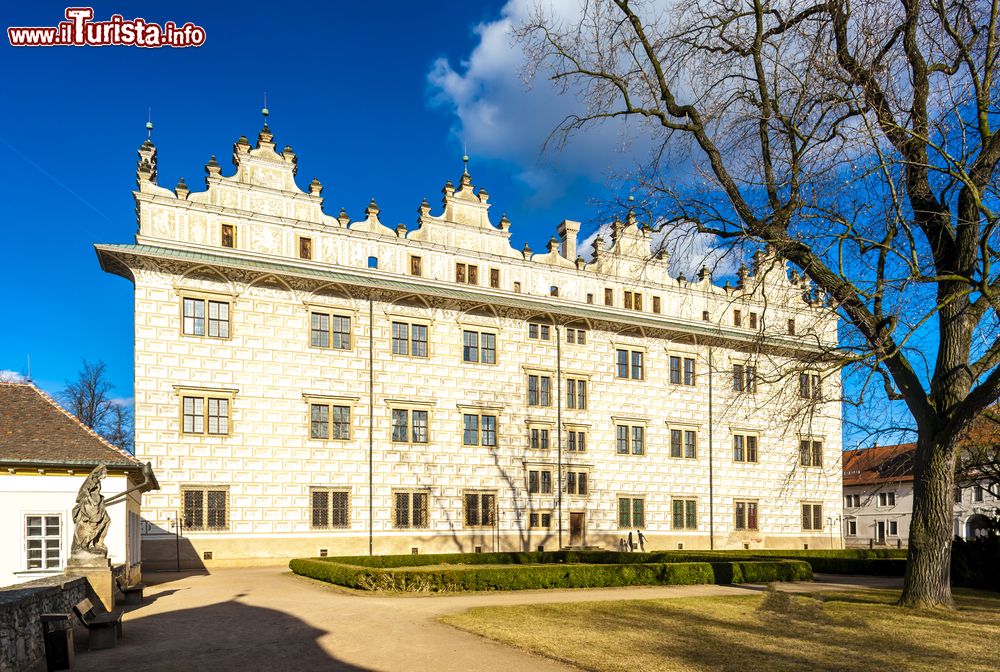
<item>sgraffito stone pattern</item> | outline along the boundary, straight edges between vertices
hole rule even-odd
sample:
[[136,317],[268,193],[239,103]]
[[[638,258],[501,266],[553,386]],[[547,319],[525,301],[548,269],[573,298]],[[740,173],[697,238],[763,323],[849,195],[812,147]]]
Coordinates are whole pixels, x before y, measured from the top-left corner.
[[30,669],[44,657],[43,631],[40,616],[45,613],[63,613],[72,614],[72,607],[88,596],[86,578],[60,575],[45,578],[0,589],[0,672],[17,672]]

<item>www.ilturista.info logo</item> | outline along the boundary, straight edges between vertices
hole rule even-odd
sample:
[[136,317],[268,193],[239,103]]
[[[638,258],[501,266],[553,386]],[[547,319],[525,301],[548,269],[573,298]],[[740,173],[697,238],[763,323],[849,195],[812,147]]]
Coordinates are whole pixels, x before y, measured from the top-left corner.
[[125,19],[119,14],[112,15],[108,21],[93,21],[94,11],[92,7],[70,7],[65,10],[66,21],[61,21],[56,27],[9,27],[7,31],[10,45],[16,47],[85,46],[135,46],[148,48],[169,47],[197,47],[203,45],[206,39],[206,29],[188,22],[179,27],[174,21],[168,21],[162,25],[147,22],[143,18]]

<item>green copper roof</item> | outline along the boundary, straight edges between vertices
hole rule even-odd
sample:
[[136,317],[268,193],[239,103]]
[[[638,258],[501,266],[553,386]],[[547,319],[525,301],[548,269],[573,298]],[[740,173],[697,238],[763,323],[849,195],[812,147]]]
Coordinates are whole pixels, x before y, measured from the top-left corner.
[[136,244],[96,244],[95,248],[103,269],[107,272],[124,275],[106,264],[108,255],[129,266],[121,257],[128,255],[142,257],[188,261],[193,264],[253,270],[280,275],[319,280],[364,288],[373,288],[413,294],[428,295],[481,304],[489,304],[518,308],[553,315],[617,323],[627,326],[670,331],[681,337],[695,337],[705,342],[727,343],[730,347],[759,348],[764,345],[777,350],[816,354],[828,349],[806,341],[803,337],[769,336],[762,341],[756,333],[730,327],[654,314],[572,302],[564,299],[452,284],[426,279],[417,282],[374,269],[334,268],[318,268],[311,265],[299,265],[228,253],[220,254]]

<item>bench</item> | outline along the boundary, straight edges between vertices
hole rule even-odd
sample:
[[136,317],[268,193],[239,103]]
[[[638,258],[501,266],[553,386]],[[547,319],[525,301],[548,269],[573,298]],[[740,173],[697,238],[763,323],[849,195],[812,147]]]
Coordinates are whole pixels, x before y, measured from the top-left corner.
[[128,585],[127,581],[121,575],[116,578],[117,589],[123,594],[123,600],[125,604],[141,604],[143,599],[143,595],[145,584],[141,583],[132,585]]
[[118,642],[122,637],[122,620],[123,612],[119,611],[108,612],[101,609],[99,612],[88,598],[74,605],[73,609],[82,624],[87,628],[89,635],[89,650],[112,648],[116,647]]

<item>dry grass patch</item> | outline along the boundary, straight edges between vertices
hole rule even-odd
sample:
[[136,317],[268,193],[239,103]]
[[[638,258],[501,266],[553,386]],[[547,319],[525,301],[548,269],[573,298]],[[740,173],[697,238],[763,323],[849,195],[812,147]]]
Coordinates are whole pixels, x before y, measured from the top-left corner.
[[759,671],[840,670],[883,672],[887,670],[970,671],[996,672],[1000,653],[1000,595],[966,591],[957,593],[958,610],[953,612],[906,610],[893,606],[899,591],[863,591],[802,596],[766,595],[477,608],[441,619],[455,627],[589,670],[615,672]]

